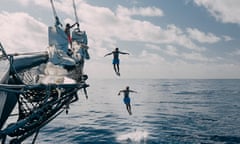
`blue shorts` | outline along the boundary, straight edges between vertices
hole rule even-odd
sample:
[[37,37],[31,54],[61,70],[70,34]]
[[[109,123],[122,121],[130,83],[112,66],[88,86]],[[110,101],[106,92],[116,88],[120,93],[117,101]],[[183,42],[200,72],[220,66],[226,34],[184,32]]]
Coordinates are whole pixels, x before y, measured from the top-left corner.
[[112,64],[119,64],[120,62],[120,60],[118,59],[113,59]]
[[130,104],[130,98],[128,97],[124,97],[124,98],[123,100],[125,104]]

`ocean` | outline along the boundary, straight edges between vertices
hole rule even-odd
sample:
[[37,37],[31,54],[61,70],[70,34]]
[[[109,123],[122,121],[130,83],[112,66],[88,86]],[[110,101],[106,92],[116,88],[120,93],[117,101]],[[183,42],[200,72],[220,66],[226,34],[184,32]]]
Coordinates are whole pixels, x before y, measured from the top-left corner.
[[[83,92],[79,90],[79,100],[71,105],[68,115],[63,113],[43,128],[41,129],[36,142],[38,144],[82,144],[87,143],[128,144],[160,144],[164,143],[181,144],[204,143],[218,143],[229,144],[240,143],[240,80],[228,79],[219,80],[209,79],[182,79],[178,80],[170,79],[117,79],[96,79],[87,81],[90,85],[88,92],[89,98],[86,99]],[[123,102],[123,95],[119,96],[117,95],[120,89],[125,89],[128,86],[139,93],[130,93],[132,110],[133,115],[129,115]],[[29,138],[23,143],[30,143],[33,138]]]

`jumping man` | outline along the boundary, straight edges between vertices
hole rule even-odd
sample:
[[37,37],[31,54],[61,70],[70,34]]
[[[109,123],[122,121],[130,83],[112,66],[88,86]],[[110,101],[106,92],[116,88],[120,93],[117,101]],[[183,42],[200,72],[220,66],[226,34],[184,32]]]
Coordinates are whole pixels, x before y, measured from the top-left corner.
[[108,56],[109,55],[113,54],[113,61],[112,62],[115,73],[119,76],[120,76],[119,67],[120,60],[119,59],[119,54],[128,54],[129,56],[129,53],[119,51],[119,48],[116,48],[115,51],[112,52],[105,55],[104,57]]
[[124,94],[124,99],[123,100],[126,106],[127,112],[128,110],[129,115],[132,115],[131,108],[130,100],[129,93],[131,92],[136,93],[138,92],[129,89],[129,86],[127,86],[125,90],[120,90],[118,94],[119,95],[120,95],[122,91]]

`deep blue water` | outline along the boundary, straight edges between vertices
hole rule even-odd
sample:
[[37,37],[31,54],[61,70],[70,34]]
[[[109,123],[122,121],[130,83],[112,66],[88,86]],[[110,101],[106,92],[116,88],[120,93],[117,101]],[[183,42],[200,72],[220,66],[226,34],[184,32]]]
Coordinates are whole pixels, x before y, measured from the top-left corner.
[[[86,100],[82,92],[79,93],[80,97],[79,101],[71,105],[70,110],[68,115],[63,113],[41,130],[36,143],[44,144],[53,143],[63,144],[96,143],[117,143],[121,144],[134,143],[148,143],[152,144],[167,143],[221,143],[240,143],[240,80],[149,80],[131,80],[114,79],[110,80],[88,80],[90,87],[88,90],[90,99]],[[138,91],[137,95],[130,93],[133,115],[129,116],[122,101],[123,96],[116,95],[120,89],[124,89],[128,84],[131,89]],[[26,143],[31,142],[31,138],[26,141]]]

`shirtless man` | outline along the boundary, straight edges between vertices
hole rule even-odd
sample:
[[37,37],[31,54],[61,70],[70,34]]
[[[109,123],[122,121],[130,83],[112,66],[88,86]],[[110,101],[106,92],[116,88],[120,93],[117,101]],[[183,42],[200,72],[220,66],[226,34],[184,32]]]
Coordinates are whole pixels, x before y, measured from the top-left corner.
[[71,25],[68,23],[67,23],[64,31],[67,36],[68,41],[72,49],[72,40],[70,32],[70,29],[74,27],[76,25],[80,26],[78,25],[80,24],[76,23],[72,25]]
[[131,108],[130,99],[129,94],[130,92],[134,93],[138,93],[136,91],[132,90],[129,89],[129,86],[127,86],[125,90],[120,90],[118,94],[119,95],[122,93],[124,93],[124,97],[123,101],[126,106],[127,112],[128,110],[129,115],[132,115]]
[[115,51],[112,52],[105,55],[104,57],[108,56],[109,55],[113,54],[113,61],[112,62],[114,70],[118,76],[120,76],[119,67],[120,62],[119,58],[119,54],[128,54],[129,56],[129,53],[119,51],[119,48],[116,48]]

